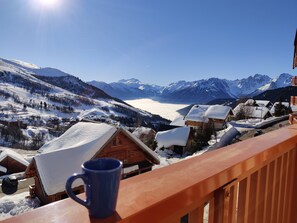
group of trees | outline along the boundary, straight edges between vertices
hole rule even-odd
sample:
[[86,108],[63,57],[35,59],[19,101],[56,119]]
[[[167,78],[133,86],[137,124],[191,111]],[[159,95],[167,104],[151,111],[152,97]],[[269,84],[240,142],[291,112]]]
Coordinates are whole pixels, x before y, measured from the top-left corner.
[[208,123],[204,123],[202,127],[193,129],[191,129],[190,141],[189,145],[190,144],[187,148],[187,152],[191,153],[192,154],[203,149],[206,146],[208,146],[208,142],[211,138],[212,135],[216,135],[216,132],[213,121],[210,120]]

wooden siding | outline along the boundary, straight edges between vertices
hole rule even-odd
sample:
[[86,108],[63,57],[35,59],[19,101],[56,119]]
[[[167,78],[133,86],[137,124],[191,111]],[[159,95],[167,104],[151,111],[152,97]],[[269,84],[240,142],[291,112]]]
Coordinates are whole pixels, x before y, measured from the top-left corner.
[[118,159],[122,161],[124,165],[124,166],[138,163],[143,161],[146,160],[146,156],[144,152],[132,141],[125,135],[121,132],[119,132],[119,134],[113,138],[113,140],[109,143],[101,150],[100,149],[100,153],[95,156],[98,158],[105,157],[109,157]]

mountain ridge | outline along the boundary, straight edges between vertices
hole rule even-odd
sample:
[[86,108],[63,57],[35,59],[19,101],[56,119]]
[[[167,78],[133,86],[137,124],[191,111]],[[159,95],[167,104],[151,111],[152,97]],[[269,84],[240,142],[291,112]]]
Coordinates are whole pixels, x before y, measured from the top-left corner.
[[215,77],[193,81],[187,81],[183,80],[171,83],[167,86],[162,86],[146,84],[135,78],[127,79],[123,79],[117,82],[108,83],[101,81],[94,81],[86,82],[97,87],[112,96],[117,97],[123,100],[127,100],[145,98],[149,98],[161,101],[175,103],[207,103],[215,99],[232,98],[247,97],[251,97],[264,92],[267,90],[272,90],[278,88],[290,86],[291,84],[292,75],[286,73],[282,73],[276,77],[272,78],[267,75],[257,74],[246,78],[231,80],[217,78]]

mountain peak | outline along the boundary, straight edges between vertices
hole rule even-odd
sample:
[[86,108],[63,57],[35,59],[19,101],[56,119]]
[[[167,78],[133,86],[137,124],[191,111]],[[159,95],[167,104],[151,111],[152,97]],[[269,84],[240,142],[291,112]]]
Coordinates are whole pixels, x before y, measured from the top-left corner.
[[119,83],[128,84],[142,84],[141,81],[135,78],[132,78],[128,79],[122,79],[118,81]]

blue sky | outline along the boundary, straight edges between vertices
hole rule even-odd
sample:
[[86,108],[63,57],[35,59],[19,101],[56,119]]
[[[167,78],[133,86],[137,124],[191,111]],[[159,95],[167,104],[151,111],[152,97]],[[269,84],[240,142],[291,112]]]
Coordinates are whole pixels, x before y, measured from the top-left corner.
[[192,81],[204,78],[217,77],[229,79],[243,78],[257,73],[264,74],[274,77],[284,72],[296,75],[296,71],[292,70],[293,44],[297,23],[297,0],[150,0],[56,0],[58,4],[47,7],[39,1],[47,0],[0,0],[0,57],[11,59],[18,59],[36,64],[43,67],[54,67],[79,77],[85,81],[94,80],[110,82],[125,78],[135,77],[146,83],[152,83],[163,85],[180,80]]

